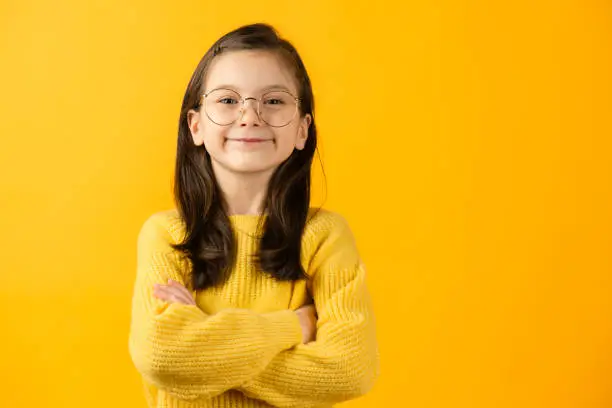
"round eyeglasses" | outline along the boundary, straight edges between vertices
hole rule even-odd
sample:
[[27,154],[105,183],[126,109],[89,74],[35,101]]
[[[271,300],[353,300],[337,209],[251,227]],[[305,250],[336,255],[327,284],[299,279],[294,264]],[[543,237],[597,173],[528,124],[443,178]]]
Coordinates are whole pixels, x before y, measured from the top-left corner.
[[246,108],[246,101],[251,100],[256,103],[256,111],[260,119],[270,126],[275,127],[282,127],[288,125],[296,116],[298,112],[300,99],[294,96],[290,92],[279,90],[269,91],[263,94],[260,98],[248,97],[244,98],[237,92],[233,90],[220,88],[212,90],[202,95],[203,103],[205,111],[209,119],[214,123],[221,126],[227,126],[232,124],[241,118]]

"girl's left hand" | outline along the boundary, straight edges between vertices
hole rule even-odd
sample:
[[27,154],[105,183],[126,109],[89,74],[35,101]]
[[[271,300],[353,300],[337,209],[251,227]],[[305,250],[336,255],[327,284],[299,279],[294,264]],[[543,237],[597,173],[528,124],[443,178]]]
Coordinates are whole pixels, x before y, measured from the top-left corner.
[[168,285],[154,284],[154,296],[159,299],[164,300],[170,303],[178,303],[186,305],[197,305],[192,295],[186,287],[175,281],[168,279]]

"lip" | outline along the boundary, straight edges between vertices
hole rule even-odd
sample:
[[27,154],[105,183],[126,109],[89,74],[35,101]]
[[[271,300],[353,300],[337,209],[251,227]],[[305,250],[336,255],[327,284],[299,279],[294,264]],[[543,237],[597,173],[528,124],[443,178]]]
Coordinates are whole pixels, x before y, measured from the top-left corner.
[[272,139],[249,138],[237,138],[233,139],[226,139],[229,141],[234,141],[246,143],[260,143],[265,142],[272,141]]

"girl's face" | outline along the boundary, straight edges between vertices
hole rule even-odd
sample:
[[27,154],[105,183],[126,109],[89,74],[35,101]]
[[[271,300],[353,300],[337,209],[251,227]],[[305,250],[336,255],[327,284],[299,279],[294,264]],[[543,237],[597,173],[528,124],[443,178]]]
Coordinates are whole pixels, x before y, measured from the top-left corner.
[[[203,145],[211,157],[213,169],[217,175],[220,169],[235,173],[250,173],[271,172],[291,155],[294,149],[304,149],[311,120],[310,115],[300,116],[298,111],[287,125],[280,127],[272,127],[267,122],[277,125],[272,119],[282,118],[282,113],[277,113],[279,109],[285,109],[293,103],[292,98],[299,94],[293,73],[278,56],[270,52],[249,50],[229,52],[216,57],[209,68],[205,83],[204,93],[215,91],[201,101],[201,106],[198,111],[192,110],[188,112],[188,121],[194,143],[199,146]],[[257,113],[257,100],[260,100],[261,108],[263,119]],[[279,95],[289,97],[289,99],[279,99]],[[236,119],[233,123],[226,125],[231,119]],[[240,98],[246,99],[243,106]],[[276,91],[284,91],[289,93],[280,93]]]

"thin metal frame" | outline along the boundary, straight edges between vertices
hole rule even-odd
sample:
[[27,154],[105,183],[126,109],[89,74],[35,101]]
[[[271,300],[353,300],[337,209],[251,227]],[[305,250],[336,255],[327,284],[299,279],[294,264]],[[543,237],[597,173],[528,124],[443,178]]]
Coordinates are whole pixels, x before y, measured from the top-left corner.
[[[244,97],[238,92],[232,89],[226,88],[215,88],[201,95],[201,99],[204,99],[202,105],[204,106],[204,110],[210,121],[220,126],[230,126],[240,119],[244,113],[247,100],[253,100],[257,102],[257,107],[256,111],[258,118],[270,126],[278,128],[287,126],[294,120],[300,108],[301,98],[295,97],[292,93],[283,90],[279,91],[270,91],[263,94],[261,98],[249,97]],[[236,93],[240,97],[241,107],[238,116],[232,122],[225,124],[218,123],[213,120],[206,108],[206,98],[214,91],[227,90]],[[292,97],[296,103],[296,107],[292,117],[286,124],[278,126],[271,124],[264,119],[261,114],[261,101],[264,96],[272,92],[282,92],[286,93]]]

